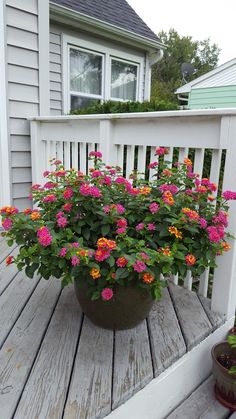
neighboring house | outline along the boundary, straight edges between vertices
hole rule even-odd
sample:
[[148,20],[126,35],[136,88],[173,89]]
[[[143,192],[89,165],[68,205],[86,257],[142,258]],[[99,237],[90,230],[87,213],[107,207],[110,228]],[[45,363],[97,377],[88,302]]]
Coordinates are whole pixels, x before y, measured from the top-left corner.
[[2,0],[0,6],[0,152],[0,205],[12,203],[21,209],[29,205],[28,198],[31,182],[30,130],[27,118],[35,116],[58,115],[69,113],[71,108],[84,107],[92,102],[110,99],[117,100],[137,100],[142,101],[150,98],[151,65],[161,58],[163,46],[158,38],[147,26],[125,0],[101,0],[97,2],[90,0],[29,0]]
[[189,109],[227,108],[236,107],[236,58],[223,64],[211,71],[178,88],[175,93],[177,94],[179,98],[187,102]]

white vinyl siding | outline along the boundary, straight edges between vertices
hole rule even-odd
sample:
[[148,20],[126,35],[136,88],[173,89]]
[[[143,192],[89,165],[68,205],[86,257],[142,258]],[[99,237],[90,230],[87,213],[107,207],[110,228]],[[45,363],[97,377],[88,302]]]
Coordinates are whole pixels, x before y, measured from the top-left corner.
[[38,48],[38,28],[37,1],[33,0],[25,0],[21,2],[14,0],[6,0],[6,21],[7,29],[6,33],[7,45],[8,91],[9,137],[10,143],[11,159],[12,198],[13,202],[21,211],[24,207],[32,205],[28,198],[31,187],[31,166],[30,143],[30,134],[29,123],[25,118],[39,114],[39,93]]

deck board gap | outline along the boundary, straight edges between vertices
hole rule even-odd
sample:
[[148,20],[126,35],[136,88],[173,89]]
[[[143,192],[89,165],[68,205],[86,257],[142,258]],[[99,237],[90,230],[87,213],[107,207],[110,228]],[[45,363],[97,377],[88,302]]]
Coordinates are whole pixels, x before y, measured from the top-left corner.
[[[12,419],[16,418],[15,417],[16,412],[21,399],[21,397],[24,391],[31,373],[36,361],[37,361],[38,355],[44,339],[53,316],[57,305],[61,295],[62,291],[62,289],[59,293],[53,308],[47,324],[44,330],[44,332],[43,334],[34,358],[30,368],[24,384],[22,387],[21,392],[20,394],[14,410],[14,412],[12,416]],[[19,315],[18,319],[20,317]]]
[[176,309],[174,300],[171,293],[169,289],[169,286],[167,286],[169,294],[172,304],[176,317],[177,318],[180,330],[185,344],[187,352],[188,352],[188,343],[184,333],[183,330],[178,313]]
[[153,378],[155,378],[155,372],[154,361],[154,357],[153,350],[151,342],[151,332],[149,327],[149,323],[147,319],[146,318],[147,332],[148,338],[150,350],[151,356],[151,361],[153,374]]
[[80,340],[81,335],[85,316],[83,312],[82,314],[82,318],[80,326],[80,330],[79,330],[77,342],[75,351],[73,361],[69,379],[64,404],[62,411],[62,413],[61,418],[57,418],[59,419],[63,419],[65,414],[65,410],[67,402],[69,392],[71,384],[72,378],[73,373],[76,359],[77,354],[79,346]]

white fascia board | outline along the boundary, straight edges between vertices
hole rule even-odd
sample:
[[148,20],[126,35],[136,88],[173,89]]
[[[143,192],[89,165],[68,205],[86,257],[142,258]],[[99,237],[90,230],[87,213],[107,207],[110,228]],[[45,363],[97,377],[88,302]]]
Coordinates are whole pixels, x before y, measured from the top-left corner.
[[178,94],[189,93],[194,86],[196,87],[197,84],[215,75],[232,66],[236,64],[236,58],[233,59],[219,66],[205,74],[182,86],[175,91],[175,94]]
[[119,40],[126,40],[126,43],[132,44],[135,43],[135,45],[141,47],[146,50],[151,51],[155,51],[166,48],[162,43],[151,39],[144,36],[139,35],[127,30],[100,20],[89,16],[66,7],[50,2],[50,17],[56,21],[67,24],[73,25],[73,22],[78,24],[79,21],[80,25],[80,29],[88,29],[90,25],[93,29],[94,34],[94,28],[104,36],[106,33],[109,38],[112,33]]

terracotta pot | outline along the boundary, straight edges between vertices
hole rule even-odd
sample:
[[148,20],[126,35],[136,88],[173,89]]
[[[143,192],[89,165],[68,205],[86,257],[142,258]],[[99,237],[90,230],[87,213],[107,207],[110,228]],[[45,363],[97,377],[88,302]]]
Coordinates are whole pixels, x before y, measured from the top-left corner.
[[149,292],[132,284],[125,286],[119,286],[117,283],[114,289],[113,287],[114,296],[110,301],[105,302],[100,299],[98,300],[92,301],[88,295],[88,288],[86,282],[82,286],[75,281],[74,286],[76,295],[83,311],[90,320],[95,324],[105,329],[120,330],[130,329],[136,326],[146,318],[154,302]]
[[229,370],[222,366],[217,360],[219,356],[223,354],[236,356],[236,349],[230,346],[226,340],[214,346],[211,351],[213,363],[213,375],[215,379],[215,395],[218,401],[223,405],[232,411],[236,411],[236,374],[229,374]]

